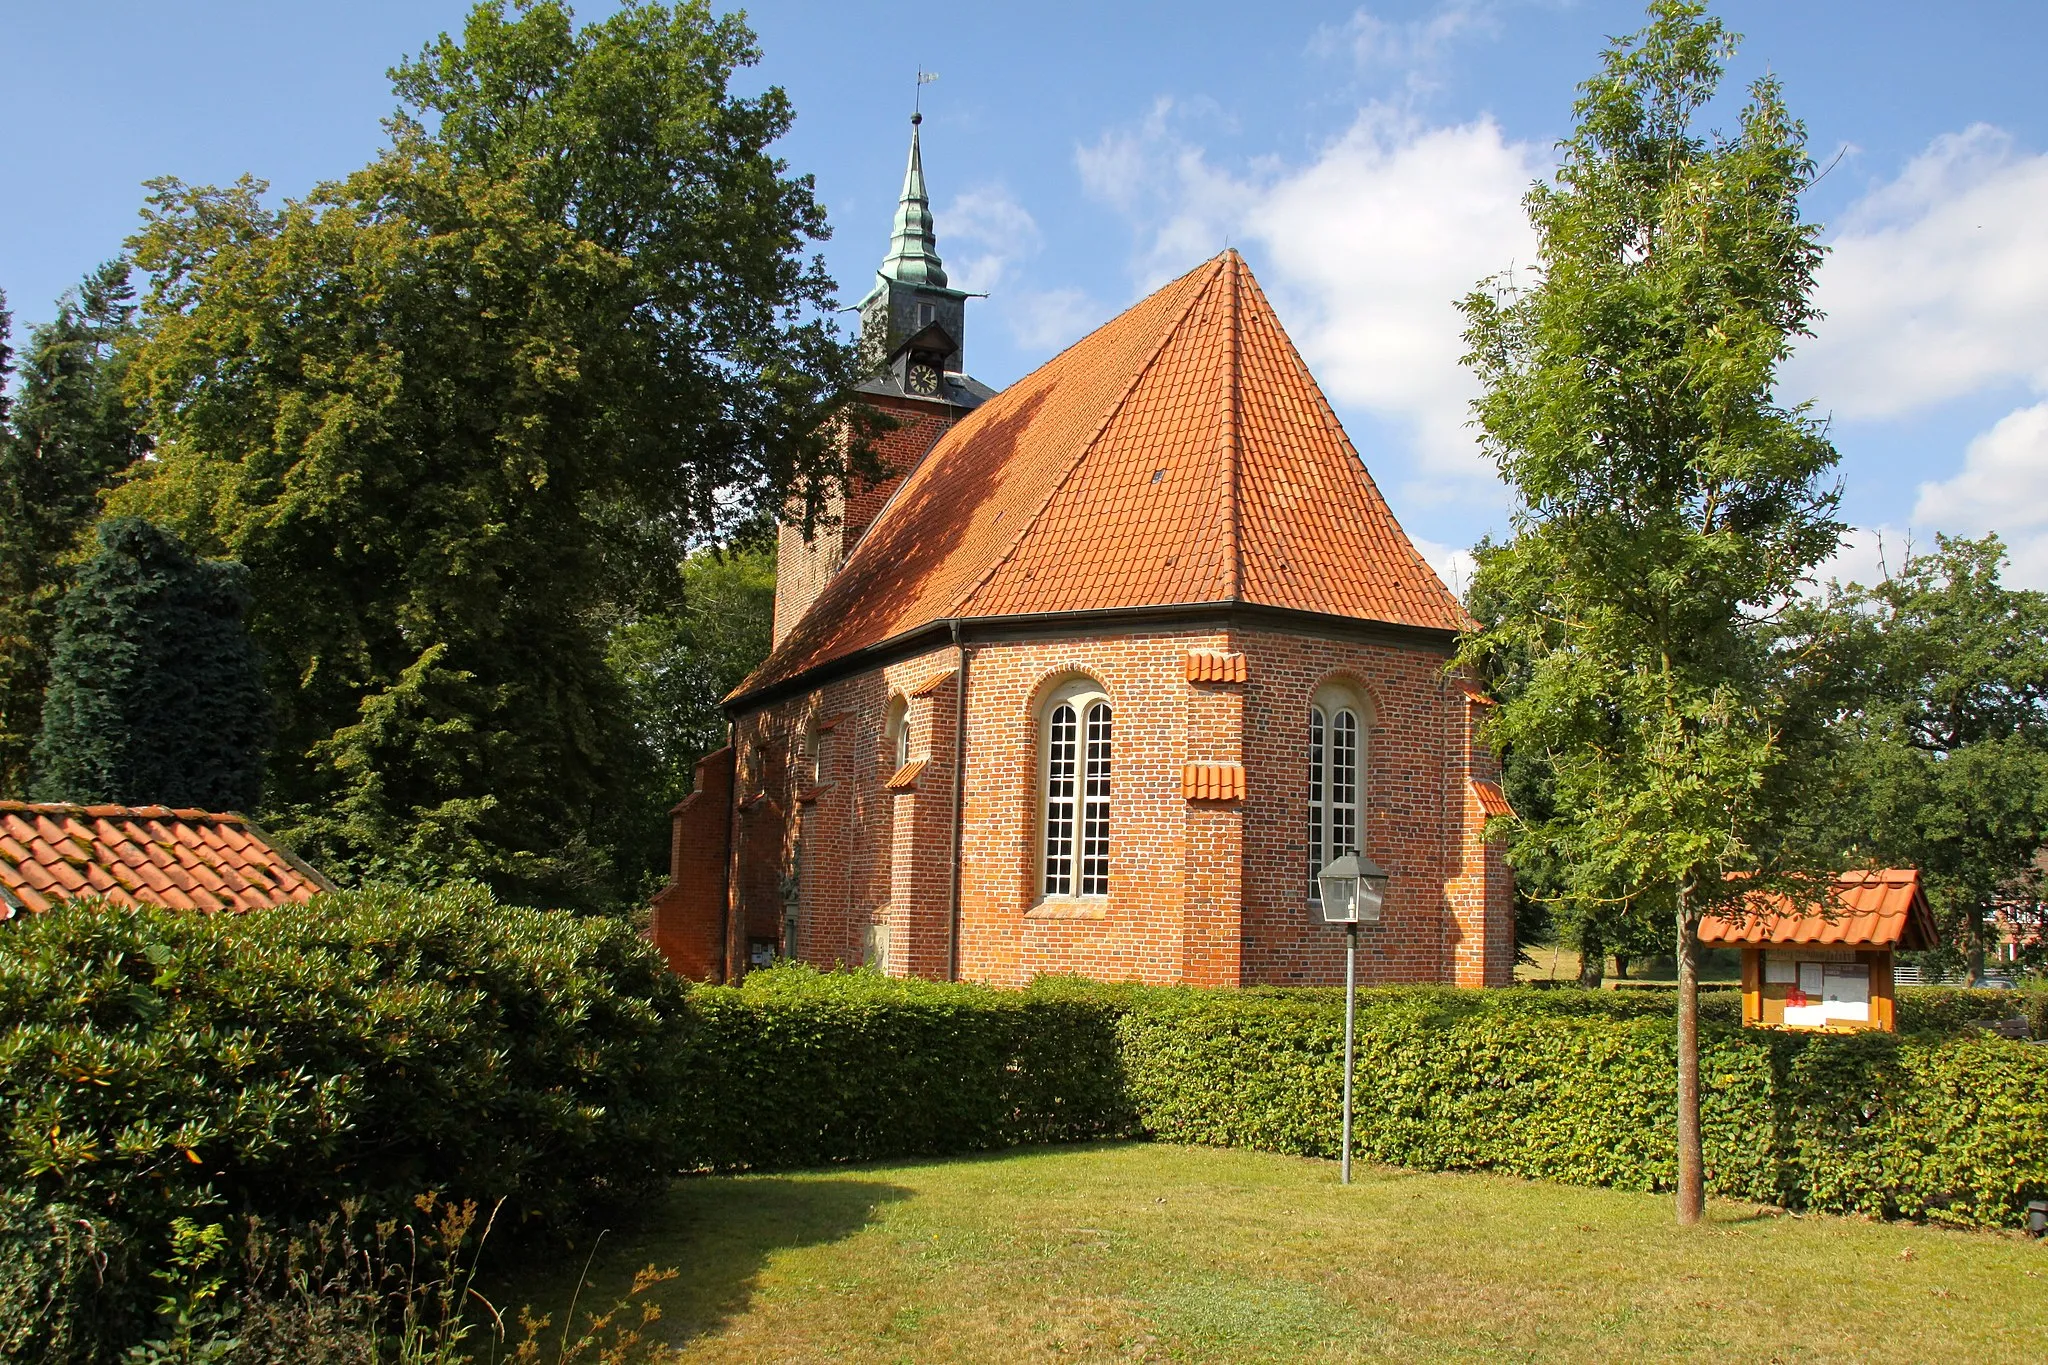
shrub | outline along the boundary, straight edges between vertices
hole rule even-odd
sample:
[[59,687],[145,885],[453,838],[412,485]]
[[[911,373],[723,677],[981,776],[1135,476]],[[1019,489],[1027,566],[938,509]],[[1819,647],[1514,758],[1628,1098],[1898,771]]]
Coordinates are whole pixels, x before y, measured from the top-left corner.
[[[1819,1210],[2009,1226],[2021,1220],[2026,1200],[2048,1195],[2048,1049],[1980,1037],[1827,1036],[1766,1033],[1713,1022],[1703,1036],[1704,1119],[1710,1187],[1718,1194]],[[1496,1170],[1536,1178],[1646,1190],[1672,1189],[1675,1176],[1675,1035],[1670,1006],[1637,1015],[1584,1000],[1554,1012],[1501,992],[1469,1003],[1417,994],[1361,999],[1354,1106],[1354,1150],[1365,1158],[1418,1168]],[[1330,1156],[1338,1142],[1343,1005],[1332,998],[1189,993],[1149,995],[1120,1017],[1121,1057],[1146,1132],[1170,1140]],[[1528,992],[1546,1004],[1564,992]]]
[[[1990,1023],[2030,1014],[2029,1005],[2043,998],[2030,993],[1934,986],[1898,988],[1896,1024],[1900,1032],[1962,1036]],[[2038,1025],[2031,1030],[2036,1037],[2048,1036]]]
[[685,988],[623,923],[498,906],[480,891],[415,894],[373,889],[235,917],[80,903],[10,924],[0,978],[0,1184],[130,1227],[148,1254],[159,1254],[175,1217],[216,1224],[246,1213],[283,1225],[320,1217],[350,1197],[376,1216],[404,1214],[419,1191],[507,1202],[506,1219],[561,1223],[601,1201],[633,1196],[668,1174],[683,1094],[674,1069]]
[[0,1359],[41,1361],[57,1365],[106,1359],[138,1321],[117,1290],[126,1269],[128,1246],[121,1230],[74,1207],[49,1203],[21,1190],[0,1191]]
[[741,987],[695,989],[689,998],[690,1029],[684,1064],[699,1100],[684,1118],[683,1165],[711,1169],[788,1166],[989,1149],[1013,1144],[1072,1141],[1134,1133],[1136,1124],[1122,1088],[1112,1007],[1085,995],[1001,991],[975,985],[896,980],[868,972],[821,974],[800,966],[752,973]]

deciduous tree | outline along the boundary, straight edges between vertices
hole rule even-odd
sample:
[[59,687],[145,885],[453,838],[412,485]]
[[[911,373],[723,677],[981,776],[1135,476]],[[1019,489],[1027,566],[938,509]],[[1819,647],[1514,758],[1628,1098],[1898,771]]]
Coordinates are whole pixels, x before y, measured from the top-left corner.
[[1775,371],[1815,318],[1811,295],[1821,249],[1798,204],[1812,173],[1802,126],[1789,115],[1776,79],[1754,81],[1731,135],[1700,129],[1734,39],[1694,0],[1655,0],[1644,30],[1609,45],[1599,73],[1582,87],[1555,182],[1534,186],[1525,202],[1540,245],[1532,273],[1500,277],[1465,300],[1471,365],[1485,387],[1474,408],[1484,443],[1517,497],[1513,538],[1482,563],[1475,581],[1504,605],[1494,626],[1463,641],[1460,659],[1483,669],[1502,658],[1527,671],[1524,686],[1495,710],[1488,732],[1501,749],[1541,754],[1553,777],[1554,810],[1515,831],[1515,858],[1550,857],[1619,906],[1669,917],[1679,966],[1678,1218],[1703,1217],[1697,1009],[1698,924],[1702,911],[1735,898],[1729,874],[1770,868],[1780,817],[1796,785],[1799,717],[1767,617],[1839,543],[1834,492],[1819,483],[1837,457],[1817,422],[1774,398]]
[[623,896],[614,853],[646,799],[647,759],[607,652],[610,623],[661,609],[691,548],[797,488],[822,497],[847,462],[834,425],[860,375],[831,321],[831,284],[807,246],[827,233],[811,184],[769,153],[793,117],[781,90],[736,97],[730,77],[759,56],[745,25],[699,4],[633,4],[579,31],[565,5],[490,3],[392,75],[407,105],[376,163],[275,209],[252,180],[221,190],[157,181],[134,252],[152,279],[134,380],[162,443],[159,461],[115,500],[251,567],[252,625],[269,663],[280,728],[270,773],[280,824],[330,867],[375,871],[398,840],[414,878],[480,876],[508,899],[595,905]]
[[1932,553],[1913,554],[1873,587],[1831,585],[1824,599],[1803,607],[1788,623],[1790,634],[1832,638],[1841,704],[1834,722],[1841,742],[1828,771],[1833,786],[1817,829],[1841,861],[1920,868],[1948,955],[1962,957],[1973,980],[1983,974],[1990,916],[2001,900],[2038,901],[2043,889],[2037,856],[2048,841],[2048,594],[2009,587],[2000,580],[2007,552],[1995,536],[1975,540],[1942,536]]

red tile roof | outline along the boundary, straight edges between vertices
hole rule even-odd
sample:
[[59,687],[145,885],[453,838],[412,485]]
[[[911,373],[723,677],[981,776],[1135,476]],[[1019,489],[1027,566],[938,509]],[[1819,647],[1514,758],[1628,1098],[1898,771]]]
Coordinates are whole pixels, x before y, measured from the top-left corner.
[[1183,780],[1184,799],[1210,801],[1241,801],[1246,796],[1246,774],[1242,765],[1231,763],[1189,763],[1184,765]]
[[1755,892],[1745,899],[1745,917],[1738,922],[1714,915],[1703,918],[1699,932],[1701,942],[1713,945],[1740,946],[1824,944],[1921,949],[1935,946],[1936,932],[1917,869],[1887,869],[1871,871],[1858,870],[1840,873],[1828,897],[1832,904],[1795,907],[1787,896],[1777,893]]
[[1244,683],[1247,679],[1247,662],[1244,653],[1224,653],[1193,651],[1186,655],[1186,679],[1198,683]]
[[147,903],[183,909],[238,911],[306,900],[332,886],[241,816],[192,809],[0,802],[0,915],[46,910],[58,900],[98,897],[128,904]]
[[901,766],[884,784],[885,789],[894,792],[914,790],[918,779],[928,765],[929,759],[915,759]]
[[1484,779],[1473,779],[1471,785],[1484,814],[1490,818],[1514,816],[1514,812],[1498,782]]
[[1244,262],[1233,249],[1164,287],[976,409],[946,434],[905,480],[823,592],[763,665],[732,694],[735,699],[945,619],[1201,604],[1259,605],[1445,631],[1465,630],[1469,618],[1405,536]]

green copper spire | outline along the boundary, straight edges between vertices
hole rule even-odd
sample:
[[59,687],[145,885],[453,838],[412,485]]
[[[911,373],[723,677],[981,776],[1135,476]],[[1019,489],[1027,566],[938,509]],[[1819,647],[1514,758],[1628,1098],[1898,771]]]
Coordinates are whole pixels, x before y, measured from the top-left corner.
[[932,217],[922,169],[918,127],[922,118],[920,112],[912,117],[913,130],[908,164],[889,252],[880,269],[881,276],[901,282],[946,288],[947,277],[936,251]]

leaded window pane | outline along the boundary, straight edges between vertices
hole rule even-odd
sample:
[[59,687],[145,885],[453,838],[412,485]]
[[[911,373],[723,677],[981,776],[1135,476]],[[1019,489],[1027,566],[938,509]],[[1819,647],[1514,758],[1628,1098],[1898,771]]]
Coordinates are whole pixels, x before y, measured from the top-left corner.
[[1359,734],[1357,716],[1350,709],[1341,709],[1336,714],[1331,728],[1329,773],[1330,845],[1334,857],[1359,848],[1358,769]]
[[1309,725],[1308,820],[1309,827],[1308,860],[1309,895],[1311,899],[1318,899],[1320,894],[1317,876],[1326,863],[1324,837],[1326,818],[1324,781],[1326,715],[1320,707],[1312,707]]
[[1044,894],[1051,896],[1072,894],[1077,752],[1077,720],[1073,707],[1061,703],[1049,716],[1045,846]]
[[1082,838],[1079,894],[1086,896],[1109,894],[1111,760],[1112,756],[1112,714],[1108,703],[1098,702],[1088,707],[1087,720],[1085,788],[1082,817]]

